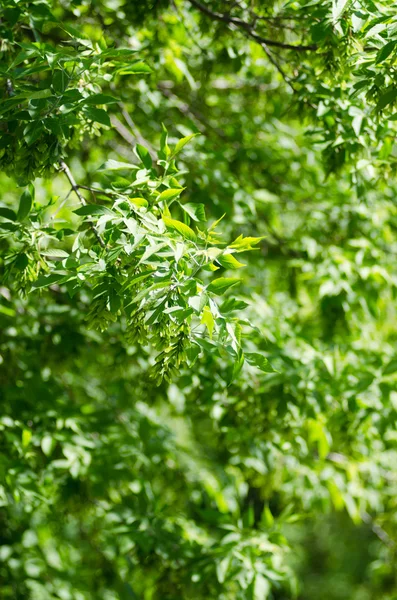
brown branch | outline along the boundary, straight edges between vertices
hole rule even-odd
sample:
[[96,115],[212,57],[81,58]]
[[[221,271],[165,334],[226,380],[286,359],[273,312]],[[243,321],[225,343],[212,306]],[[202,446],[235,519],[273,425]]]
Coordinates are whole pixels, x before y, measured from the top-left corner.
[[286,49],[291,49],[299,51],[316,50],[318,46],[309,46],[288,44],[264,38],[255,32],[255,26],[235,17],[222,13],[217,13],[212,11],[196,0],[187,0],[199,10],[211,18],[217,20],[244,30],[250,38],[256,41],[261,46],[271,63],[281,75],[284,80],[290,87],[295,94],[297,92],[290,77],[285,72],[274,57],[268,46]]
[[82,189],[92,192],[90,193],[96,193],[111,197],[115,196],[119,196],[120,195],[116,192],[112,192],[103,190],[99,188],[94,188],[92,187],[79,184],[77,188]]
[[262,42],[259,42],[259,43],[268,57],[270,61],[276,69],[280,74],[284,80],[290,87],[295,94],[297,91],[293,84],[291,79],[286,74],[283,69],[277,62],[274,58],[266,43]]
[[[83,207],[87,205],[86,199],[82,195],[76,182],[67,164],[62,160],[61,160],[59,164],[61,169],[65,174],[68,179],[72,189],[78,198]],[[98,242],[102,248],[105,248],[106,246],[105,242],[104,242],[92,221],[89,221],[90,226]]]
[[224,13],[218,13],[211,10],[206,6],[202,4],[197,0],[188,0],[193,6],[202,12],[202,13],[211,18],[225,23],[228,25],[233,25],[246,31],[249,36],[260,44],[264,44],[266,46],[270,46],[302,52],[303,51],[313,51],[317,50],[317,45],[298,45],[286,43],[275,40],[264,38],[257,33],[256,32],[252,24],[250,24],[237,17],[232,16]]

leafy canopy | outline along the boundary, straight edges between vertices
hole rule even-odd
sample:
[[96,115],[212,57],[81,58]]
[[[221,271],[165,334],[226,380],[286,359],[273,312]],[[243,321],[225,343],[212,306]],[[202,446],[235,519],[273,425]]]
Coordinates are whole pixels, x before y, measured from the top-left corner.
[[[355,1],[237,2],[195,0],[106,2],[3,0],[0,9],[0,155],[2,194],[0,205],[0,365],[2,412],[0,419],[0,582],[3,598],[41,600],[218,598],[222,600],[318,598],[318,588],[331,600],[344,598],[392,600],[397,590],[395,562],[396,432],[396,279],[395,133],[397,28],[394,6],[388,2]],[[343,556],[334,572],[335,555]]]

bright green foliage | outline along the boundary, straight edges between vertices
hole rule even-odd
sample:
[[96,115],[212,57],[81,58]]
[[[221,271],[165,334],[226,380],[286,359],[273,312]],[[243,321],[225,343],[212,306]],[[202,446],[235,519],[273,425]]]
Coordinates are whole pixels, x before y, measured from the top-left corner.
[[397,33],[394,3],[363,1],[230,2],[225,0],[59,1],[3,0],[0,6],[0,182],[0,281],[0,597],[7,599],[60,600],[123,599],[318,600],[319,596],[332,600],[393,600],[397,593],[395,554],[397,473],[396,244],[395,134]]

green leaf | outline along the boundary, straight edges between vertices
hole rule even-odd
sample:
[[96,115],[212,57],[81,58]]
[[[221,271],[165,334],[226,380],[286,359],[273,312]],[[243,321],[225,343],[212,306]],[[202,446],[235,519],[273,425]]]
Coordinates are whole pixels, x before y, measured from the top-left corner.
[[58,95],[64,93],[67,88],[69,79],[67,72],[61,69],[58,69],[54,71],[52,79],[52,86],[54,90]]
[[332,0],[332,15],[334,22],[338,21],[345,11],[350,0]]
[[271,373],[276,372],[272,366],[269,362],[268,359],[261,354],[257,353],[245,353],[246,359],[249,364],[255,366],[265,373]]
[[269,596],[271,590],[271,586],[268,580],[261,574],[257,573],[255,576],[254,585],[253,600],[266,600]]
[[274,523],[274,518],[271,512],[268,504],[265,504],[262,514],[261,519],[261,523],[267,528],[269,528],[273,527]]
[[25,429],[24,429],[22,433],[22,445],[25,449],[29,444],[30,442],[32,437],[32,433],[31,430]]
[[99,167],[98,171],[107,171],[122,170],[126,170],[137,169],[136,165],[119,161],[117,161],[113,159],[109,159],[103,164]]
[[187,203],[185,204],[180,204],[181,208],[196,222],[205,222],[206,220],[205,209],[204,204],[200,203],[196,204],[194,203]]
[[55,441],[52,436],[49,435],[45,435],[42,439],[40,444],[43,452],[45,456],[50,456],[52,453],[55,447]]
[[81,41],[88,41],[89,39],[87,35],[76,28],[68,24],[64,24],[63,22],[59,24],[62,29],[66,32],[73,38],[75,38]]
[[170,159],[171,157],[171,159],[175,157],[184,147],[185,145],[189,143],[189,141],[198,135],[200,135],[198,133],[194,133],[185,137],[184,137],[178,141],[176,145],[174,150],[171,153]]
[[42,121],[33,121],[26,126],[23,132],[24,137],[27,144],[29,146],[33,145],[42,134],[44,130],[44,126]]
[[207,287],[207,291],[214,293],[218,295],[221,295],[228,289],[241,282],[236,278],[227,278],[221,277],[211,282]]
[[22,93],[21,96],[29,98],[29,100],[44,99],[45,99],[52,96],[52,91],[48,88],[46,88],[46,89],[34,91],[30,91]]
[[162,132],[160,140],[160,148],[159,157],[164,160],[168,160],[169,157],[171,152],[168,146],[168,133],[166,128],[163,123],[162,126]]
[[197,238],[195,233],[190,227],[183,223],[177,220],[164,216],[163,215],[163,220],[167,227],[174,230],[181,234],[184,238],[193,242],[196,242]]
[[127,67],[123,67],[117,71],[119,75],[138,74],[149,74],[153,72],[153,71],[150,66],[143,62],[137,62]]
[[393,358],[383,369],[383,375],[388,375],[397,372],[397,358]]
[[377,110],[379,111],[383,109],[390,104],[394,102],[397,96],[397,88],[396,90],[395,88],[388,91],[380,97],[380,98],[376,107]]
[[14,26],[18,21],[21,14],[21,10],[15,7],[16,8],[5,8],[3,13],[6,20],[12,26]]
[[234,254],[228,253],[230,254],[223,254],[217,257],[216,261],[225,268],[228,269],[238,269],[247,265],[244,264],[239,262],[233,255]]
[[144,165],[146,169],[150,170],[152,167],[152,158],[151,158],[149,150],[143,146],[139,144],[137,144],[135,148],[135,152],[138,157]]
[[86,107],[83,112],[86,117],[91,120],[99,123],[106,126],[111,127],[111,123],[110,118],[108,114],[105,110],[94,107]]
[[71,279],[71,277],[62,273],[52,273],[54,274],[40,276],[33,284],[33,287],[37,289],[47,287],[54,284],[62,282],[66,282],[67,280]]
[[232,559],[232,556],[227,556],[221,560],[217,563],[216,570],[218,582],[222,584],[225,582],[227,574],[230,568]]
[[22,271],[27,267],[29,263],[29,259],[25,253],[19,253],[14,262],[14,266],[19,270]]
[[197,360],[199,356],[200,352],[200,349],[198,345],[194,344],[193,344],[186,348],[186,354],[189,366],[193,366]]
[[18,228],[18,226],[13,223],[9,222],[0,222],[0,229],[1,229],[5,231],[16,231]]
[[117,103],[118,101],[117,99],[111,96],[100,93],[96,94],[94,94],[86,98],[84,98],[81,102],[85,104],[88,104],[99,105]]
[[245,357],[244,354],[241,349],[240,349],[233,363],[227,383],[229,387],[233,381],[235,381],[242,369],[245,361]]
[[162,201],[166,201],[167,203],[176,198],[181,194],[184,189],[185,188],[179,188],[175,189],[168,189],[162,192],[157,198],[158,202]]
[[133,298],[132,303],[136,304],[138,303],[144,298],[148,297],[150,292],[157,290],[166,288],[170,286],[171,282],[168,278],[167,280],[152,284],[149,288],[146,288],[141,291]]
[[62,260],[66,258],[69,258],[69,253],[65,252],[64,250],[53,248],[47,248],[49,249],[42,250],[41,253],[44,256],[51,258]]
[[80,216],[106,215],[105,214],[114,216],[114,213],[106,207],[101,205],[88,204],[81,207],[72,212]]
[[136,285],[141,282],[148,278],[149,276],[155,272],[155,269],[151,269],[147,271],[146,272],[137,274],[129,278],[128,279],[123,285],[120,291],[124,291],[129,288]]
[[149,205],[148,201],[146,199],[139,197],[130,197],[129,200],[130,202],[139,207],[148,207]]
[[261,241],[265,238],[263,237],[244,237],[241,235],[228,247],[235,249],[239,252],[254,250],[253,246],[257,245]]
[[396,40],[392,40],[383,46],[378,52],[375,63],[379,64],[388,58],[395,48],[397,43],[397,41]]
[[11,221],[15,221],[17,220],[17,216],[15,212],[15,211],[6,207],[0,207],[0,217],[7,219]]
[[19,207],[17,215],[17,220],[22,221],[29,215],[32,205],[34,198],[34,188],[31,183],[24,191],[21,196],[20,199]]
[[225,300],[220,307],[220,312],[225,313],[231,312],[237,310],[242,310],[248,306],[249,305],[245,302],[231,297]]
[[140,264],[144,262],[154,254],[157,254],[160,250],[166,246],[166,242],[163,241],[153,245],[148,245],[145,249],[143,254],[138,264]]
[[81,100],[83,100],[83,96],[79,90],[75,88],[73,88],[64,92],[61,98],[58,100],[61,106],[78,102]]
[[211,311],[209,307],[205,306],[202,314],[201,323],[205,325],[207,329],[210,339],[212,339],[214,327],[215,327],[215,321]]

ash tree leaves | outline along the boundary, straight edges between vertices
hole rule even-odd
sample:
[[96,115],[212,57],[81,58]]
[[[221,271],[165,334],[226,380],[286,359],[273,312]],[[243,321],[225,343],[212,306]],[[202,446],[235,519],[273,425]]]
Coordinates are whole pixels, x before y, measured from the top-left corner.
[[170,188],[161,192],[157,198],[157,202],[161,202],[165,201],[167,205],[168,205],[174,200],[179,197],[183,190],[183,188],[178,188],[176,189]]
[[235,278],[219,277],[213,281],[207,286],[207,290],[214,293],[218,295],[222,295],[227,290],[232,287],[239,283],[239,279]]
[[199,134],[195,133],[194,133],[180,139],[177,143],[174,149],[171,153],[169,159],[171,160],[175,158],[190,141]]
[[253,352],[255,353],[245,353],[245,357],[248,363],[255,366],[265,373],[270,373],[275,372],[273,368],[266,357],[259,353]]
[[[102,191],[99,183],[92,190],[93,197],[87,202],[69,170],[61,161],[48,163],[51,168],[64,170],[80,205],[72,211],[81,221],[67,223],[74,241],[68,252],[58,246],[57,232],[43,207],[26,222],[32,208],[34,187],[29,183],[21,198],[16,220],[25,223],[15,238],[21,249],[34,246],[27,264],[10,262],[10,274],[15,276],[24,292],[55,286],[65,286],[71,297],[88,286],[92,290],[93,298],[87,317],[88,326],[104,331],[119,319],[124,318],[127,338],[139,344],[150,343],[157,352],[153,373],[159,385],[164,378],[171,379],[186,360],[186,352],[205,331],[222,352],[229,350],[229,360],[235,360],[238,349],[234,331],[239,321],[234,315],[230,324],[215,302],[206,303],[205,294],[217,296],[224,293],[230,285],[229,280],[221,278],[208,285],[201,277],[203,269],[238,269],[244,265],[235,258],[233,253],[252,249],[250,241],[240,237],[232,248],[225,247],[213,227],[208,233],[205,229],[205,210],[202,203],[186,202],[181,196],[186,189],[177,182],[178,170],[175,160],[195,134],[185,136],[170,150],[167,140],[167,132],[164,127],[159,158],[155,165],[151,153],[144,145],[138,143],[134,149],[139,165],[109,160],[102,166],[101,172],[106,174],[105,202],[96,202]],[[67,152],[73,128],[87,128],[92,134],[91,122],[110,127],[112,122],[105,108],[118,103],[117,97],[99,90],[99,80],[103,85],[121,71],[130,57],[127,51],[107,50],[86,40],[83,53],[66,46],[58,50],[47,48],[40,43],[22,45],[26,52],[17,62],[20,66],[11,99],[21,99],[21,106],[11,105],[18,112],[24,105],[32,119],[23,131],[26,144],[31,148],[27,160],[33,155],[40,161],[40,169],[30,174],[39,174],[47,159],[53,161],[53,154],[46,155],[39,141],[45,135],[54,140],[59,158]],[[33,69],[52,74],[43,81],[50,87],[30,92],[31,101],[23,92],[32,86],[30,73]],[[195,296],[201,298],[197,309],[189,305],[189,299]],[[86,78],[84,87],[75,87],[80,78]],[[27,152],[18,143],[15,152]],[[214,246],[212,258],[206,250]],[[4,118],[11,118],[7,111]]]
[[[396,55],[396,39],[394,14],[387,2],[359,4],[348,0],[334,0],[326,2],[316,0],[312,2],[282,3],[277,9],[275,3],[267,7],[264,19],[261,7],[237,6],[232,14],[225,12],[221,1],[213,6],[208,2],[190,2],[200,17],[214,33],[216,26],[235,29],[258,47],[251,54],[254,65],[258,54],[269,60],[273,68],[290,91],[300,99],[304,113],[314,125],[311,131],[313,142],[321,147],[328,174],[345,168],[350,173],[353,185],[362,185],[377,172],[382,177],[389,177],[390,169],[385,167],[384,150],[382,155],[378,142],[380,127],[384,137],[395,136],[395,126],[389,121],[390,113],[397,101],[393,91],[395,84],[393,74]],[[355,111],[361,111],[366,119],[366,128],[350,127],[348,116]],[[362,162],[371,159],[371,169],[363,168]],[[262,43],[270,44],[267,53]]]
[[53,72],[52,83],[52,87],[57,95],[61,96],[66,90],[68,86],[69,82],[69,77],[67,73],[64,69],[57,69]]
[[198,204],[187,202],[189,203],[181,203],[181,207],[189,216],[193,221],[200,222],[206,222],[205,207],[203,203],[196,203]]
[[[209,232],[199,228],[195,231],[185,223],[164,214],[171,214],[168,205],[182,193],[183,188],[169,188],[159,193],[146,179],[137,178],[135,182],[139,192],[147,198],[145,203],[119,195],[111,209],[105,206],[88,204],[73,211],[95,227],[104,240],[105,247],[98,249],[98,265],[76,263],[75,272],[66,277],[69,282],[73,280],[78,287],[97,276],[99,280],[94,289],[94,301],[88,316],[89,324],[102,330],[115,320],[123,307],[127,318],[127,335],[143,343],[147,339],[159,350],[155,370],[160,382],[163,377],[170,377],[169,368],[172,372],[181,364],[184,354],[192,344],[201,343],[193,332],[199,323],[204,325],[210,338],[215,340],[221,350],[230,347],[231,359],[235,360],[237,351],[234,330],[238,323],[236,319],[230,325],[214,300],[207,304],[207,298],[223,295],[229,287],[238,283],[238,279],[218,278],[206,286],[199,272],[209,267],[215,268],[214,260],[227,269],[241,265],[237,260],[222,262],[219,253],[228,258],[235,252],[249,249],[260,240],[253,238],[245,241],[241,235],[233,249],[214,247],[215,242],[218,246],[222,242],[212,226]],[[137,148],[137,154],[151,172],[152,166],[142,148]],[[106,273],[111,265],[117,269],[111,277]],[[78,260],[85,252],[81,247],[75,255]],[[175,186],[177,171],[173,168],[172,182]],[[159,181],[160,186],[165,185],[164,175]],[[113,248],[109,246],[110,240],[117,240]],[[216,251],[211,255],[209,247]],[[67,267],[68,261],[61,264]]]
[[332,13],[333,19],[335,23],[342,17],[344,12],[348,6],[350,0],[332,0]]
[[83,113],[85,117],[94,122],[99,123],[108,127],[111,127],[111,123],[110,118],[108,114],[105,110],[92,107],[87,107],[83,109]]
[[135,148],[135,151],[138,157],[141,161],[145,167],[145,168],[150,170],[152,166],[152,160],[149,152],[148,149],[143,146],[139,144],[137,144]]
[[[54,174],[57,164],[65,155],[67,145],[76,137],[87,134],[98,135],[101,127],[111,127],[110,118],[106,109],[119,101],[106,90],[110,83],[119,82],[122,77],[133,76],[132,65],[136,62],[135,51],[127,48],[108,48],[83,36],[73,38],[73,30],[66,27],[75,44],[70,44],[70,40],[65,39],[56,47],[43,40],[52,30],[61,25],[48,6],[43,18],[46,25],[45,32],[39,34],[35,29],[36,42],[32,42],[29,36],[30,20],[28,8],[19,11],[17,20],[7,32],[7,37],[14,38],[2,60],[2,72],[7,84],[2,87],[2,107],[0,111],[0,121],[3,125],[0,137],[0,166],[10,174],[17,173],[20,185],[25,185],[38,176]],[[140,76],[151,70],[137,69]]]
[[0,207],[0,217],[4,218],[9,221],[14,221],[17,219],[17,215],[14,210],[10,209],[6,207]]
[[32,203],[34,199],[34,187],[30,184],[23,192],[20,198],[19,206],[17,214],[17,220],[22,221],[28,216],[32,207]]
[[[120,3],[115,11],[103,3],[4,1],[0,9],[1,55],[0,151],[2,194],[0,201],[0,396],[0,587],[5,599],[66,598],[71,600],[153,598],[318,600],[318,588],[328,599],[360,595],[387,600],[395,593],[396,402],[395,315],[396,278],[395,137],[395,17],[388,3],[326,2],[229,3],[219,0]],[[318,546],[325,566],[318,572]]]
[[377,54],[375,64],[379,64],[386,60],[392,53],[396,48],[397,42],[397,40],[392,40],[388,42],[385,45],[380,48]]
[[[168,217],[164,216],[163,219],[164,222],[167,227],[178,232],[182,237],[193,242],[197,241],[197,237],[193,230],[187,225],[175,219]],[[172,192],[174,190],[167,190]]]

